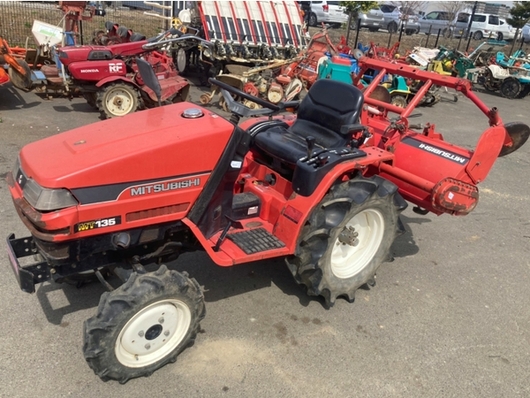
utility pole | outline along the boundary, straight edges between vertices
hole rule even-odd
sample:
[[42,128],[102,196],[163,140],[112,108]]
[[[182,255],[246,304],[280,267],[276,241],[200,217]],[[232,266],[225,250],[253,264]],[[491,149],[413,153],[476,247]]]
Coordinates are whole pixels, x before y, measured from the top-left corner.
[[466,48],[466,50],[464,51],[468,52],[470,44],[471,38],[471,30],[472,24],[475,14],[478,3],[479,2],[475,1],[474,4],[472,11],[472,13],[469,21],[468,24],[467,32],[468,36],[468,40]]

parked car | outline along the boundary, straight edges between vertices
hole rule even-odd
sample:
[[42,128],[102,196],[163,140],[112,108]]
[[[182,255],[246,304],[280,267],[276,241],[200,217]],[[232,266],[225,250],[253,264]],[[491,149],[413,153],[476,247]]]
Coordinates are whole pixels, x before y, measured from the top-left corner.
[[366,13],[359,13],[357,20],[355,20],[352,18],[350,26],[351,29],[356,29],[358,21],[360,20],[360,28],[368,28],[372,32],[376,32],[381,28],[385,28],[385,22],[384,18],[383,13],[379,7],[371,9]]
[[409,9],[392,4],[381,4],[380,8],[383,13],[384,21],[384,28],[388,30],[389,33],[395,33],[399,31],[404,24],[405,34],[410,35],[419,32],[420,28],[418,21],[418,17]]
[[311,1],[311,11],[309,15],[308,22],[308,26],[317,26],[322,23],[339,26],[348,21],[348,15],[344,13],[344,10],[342,6],[340,6],[340,1]]
[[[509,40],[514,38],[515,30],[497,15],[481,13],[474,13],[471,29],[471,37],[476,40],[481,40],[485,38],[490,38],[500,40]],[[468,27],[469,19],[471,15],[467,13],[460,13],[457,19],[457,22],[454,31],[454,36],[459,37],[464,34]]]
[[438,30],[441,30],[442,34],[446,37],[450,37],[452,32],[451,25],[453,20],[452,18],[452,14],[446,11],[432,11],[422,16],[418,21],[420,28],[420,32],[424,33],[428,33],[437,34]]
[[516,29],[510,25],[509,25],[505,19],[499,18],[500,23],[499,28],[498,40],[513,40],[515,37]]

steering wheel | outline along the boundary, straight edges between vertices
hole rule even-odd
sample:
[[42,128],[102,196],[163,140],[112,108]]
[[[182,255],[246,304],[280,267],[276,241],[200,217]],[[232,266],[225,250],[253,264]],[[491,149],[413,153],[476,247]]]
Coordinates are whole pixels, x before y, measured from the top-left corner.
[[221,89],[225,90],[232,94],[235,94],[235,96],[239,96],[255,103],[274,112],[280,111],[280,107],[275,104],[269,102],[260,98],[254,96],[242,91],[235,87],[223,82],[213,78],[210,78],[209,81],[212,85],[216,85]]
[[[229,110],[234,114],[240,117],[247,117],[263,115],[272,115],[288,108],[297,108],[300,102],[298,101],[289,101],[276,104],[271,103],[261,98],[249,94],[237,88],[213,78],[209,78],[209,82],[213,85],[219,87]],[[258,109],[252,109],[234,100],[232,94],[253,102],[263,107]]]

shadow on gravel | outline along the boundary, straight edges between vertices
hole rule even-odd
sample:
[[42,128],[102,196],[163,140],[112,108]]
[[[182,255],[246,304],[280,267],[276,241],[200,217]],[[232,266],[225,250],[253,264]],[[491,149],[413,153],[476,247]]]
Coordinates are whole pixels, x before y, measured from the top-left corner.
[[297,284],[288,269],[283,258],[266,260],[245,264],[236,265],[231,267],[219,267],[212,262],[204,252],[193,256],[203,256],[203,260],[194,262],[191,268],[190,262],[184,260],[185,254],[178,260],[168,265],[169,268],[182,272],[186,271],[200,283],[205,289],[205,302],[214,302],[275,285],[287,295],[297,297],[302,306],[307,306],[314,298],[307,296],[303,287]]
[[21,94],[11,83],[7,83],[5,86],[0,87],[0,110],[4,110],[27,109],[32,108],[39,105],[40,101],[31,102],[29,103],[25,100]]
[[96,112],[94,108],[93,108],[87,103],[72,103],[68,106],[61,105],[59,106],[53,106],[53,109],[58,112],[63,113],[78,112],[91,113]]
[[[319,297],[307,296],[305,287],[296,283],[282,258],[261,261],[229,267],[221,267],[214,264],[204,252],[182,254],[180,258],[167,264],[168,268],[181,272],[188,272],[205,290],[205,302],[215,302],[274,285],[280,289],[285,295],[296,297],[301,305],[306,307],[313,301],[320,302],[326,309],[323,298]],[[78,311],[93,308],[94,315],[101,295],[106,289],[96,280],[78,286],[65,283],[47,283],[38,287],[36,294],[45,315],[50,323],[61,326],[63,316]],[[397,237],[391,248],[391,253],[394,258],[411,256],[418,253],[419,249],[410,230],[409,224],[431,222],[428,218],[414,217],[401,216],[406,229],[405,233]],[[59,308],[54,305],[54,300],[49,298],[57,290],[62,290],[68,304]],[[116,278],[110,278],[109,282],[116,287],[119,283]],[[158,268],[155,264],[146,268],[150,271]]]
[[[61,325],[64,316],[82,310],[94,308],[94,315],[99,302],[100,296],[106,290],[99,282],[87,283],[79,287],[65,283],[60,284],[51,282],[40,285],[36,291],[36,296],[48,321],[52,324],[57,325]],[[55,302],[56,300],[52,298],[57,290],[61,290],[69,304],[56,309]]]

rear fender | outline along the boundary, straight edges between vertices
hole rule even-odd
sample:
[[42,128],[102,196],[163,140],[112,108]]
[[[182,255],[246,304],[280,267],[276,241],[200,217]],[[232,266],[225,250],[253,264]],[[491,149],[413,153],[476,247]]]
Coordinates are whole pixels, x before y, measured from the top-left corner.
[[108,77],[101,80],[97,82],[95,87],[100,88],[111,82],[120,81],[130,84],[135,85],[133,86],[138,87],[138,85],[132,80],[126,77],[118,76],[110,76],[112,77]]
[[274,229],[274,234],[281,240],[286,243],[287,247],[295,247],[297,239],[306,220],[312,211],[329,191],[333,184],[351,179],[357,174],[365,170],[368,166],[392,160],[394,156],[389,152],[373,147],[362,149],[366,152],[367,156],[346,161],[340,163],[327,173],[315,190],[310,196],[305,196],[293,194],[284,207]]

